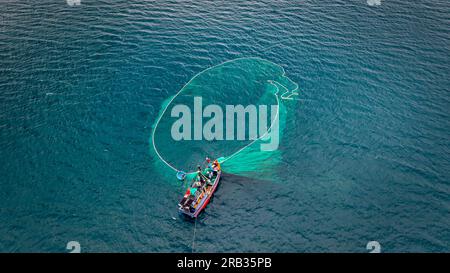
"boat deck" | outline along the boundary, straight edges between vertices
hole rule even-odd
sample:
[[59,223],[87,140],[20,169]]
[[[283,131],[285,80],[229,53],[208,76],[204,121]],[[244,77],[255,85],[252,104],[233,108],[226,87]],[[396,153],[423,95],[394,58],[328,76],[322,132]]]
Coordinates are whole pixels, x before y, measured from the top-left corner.
[[[206,183],[206,184],[200,187],[195,189],[196,193],[192,196],[189,191],[185,195],[179,204],[179,212],[192,218],[196,218],[202,210],[206,207],[214,193],[216,189],[220,179],[221,171],[218,171],[216,175],[211,178],[211,184]],[[192,189],[192,187],[189,188]]]

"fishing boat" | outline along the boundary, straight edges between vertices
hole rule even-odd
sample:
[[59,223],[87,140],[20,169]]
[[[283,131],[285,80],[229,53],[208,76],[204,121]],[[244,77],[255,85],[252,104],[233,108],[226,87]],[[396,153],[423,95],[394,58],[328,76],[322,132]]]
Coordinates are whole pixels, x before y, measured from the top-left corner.
[[[189,217],[195,218],[205,209],[218,186],[220,180],[221,174],[220,165],[219,168],[211,169],[207,169],[204,171],[199,170],[196,176],[193,180],[191,185],[189,186],[182,199],[178,205],[180,213]],[[184,174],[183,178],[187,177]]]

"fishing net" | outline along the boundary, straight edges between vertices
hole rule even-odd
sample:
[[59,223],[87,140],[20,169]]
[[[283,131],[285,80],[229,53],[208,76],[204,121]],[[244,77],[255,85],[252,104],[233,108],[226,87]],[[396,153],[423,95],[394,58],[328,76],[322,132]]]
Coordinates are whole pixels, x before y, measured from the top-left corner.
[[282,159],[282,154],[279,147],[289,114],[287,104],[297,93],[298,85],[285,76],[285,72],[282,67],[269,61],[257,58],[239,58],[207,69],[197,74],[175,95],[164,101],[157,119],[153,125],[152,135],[150,140],[152,153],[155,158],[154,162],[171,173],[181,171],[188,173],[204,162],[206,156],[220,161],[224,172],[246,176],[257,176],[261,178],[273,178],[277,166]]

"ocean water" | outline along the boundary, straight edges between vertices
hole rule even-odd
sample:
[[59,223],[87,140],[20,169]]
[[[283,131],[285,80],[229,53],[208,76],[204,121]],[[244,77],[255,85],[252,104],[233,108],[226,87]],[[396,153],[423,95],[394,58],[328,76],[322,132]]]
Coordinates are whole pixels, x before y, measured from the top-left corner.
[[[80,5],[69,5],[63,0],[21,1],[6,0],[0,6],[0,252],[68,252],[65,245],[70,241],[80,242],[82,252],[366,252],[366,243],[378,240],[383,252],[450,252],[450,2],[445,0],[425,1],[382,0],[380,5],[368,5],[365,0],[333,1],[163,1],[105,1],[81,0]],[[193,76],[211,66],[241,57],[259,57],[280,65],[300,88],[296,107],[290,112],[279,148],[278,181],[268,181],[226,173],[211,203],[195,224],[178,217],[177,205],[184,188],[176,179],[159,172],[149,141],[154,123],[165,100],[179,91]]]

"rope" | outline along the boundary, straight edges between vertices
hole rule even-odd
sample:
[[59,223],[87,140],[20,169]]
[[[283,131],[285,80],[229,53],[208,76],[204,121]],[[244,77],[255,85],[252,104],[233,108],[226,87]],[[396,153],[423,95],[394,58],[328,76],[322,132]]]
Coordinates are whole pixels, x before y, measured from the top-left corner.
[[192,253],[194,253],[194,246],[195,242],[196,230],[197,218],[195,218],[194,230],[192,242]]

